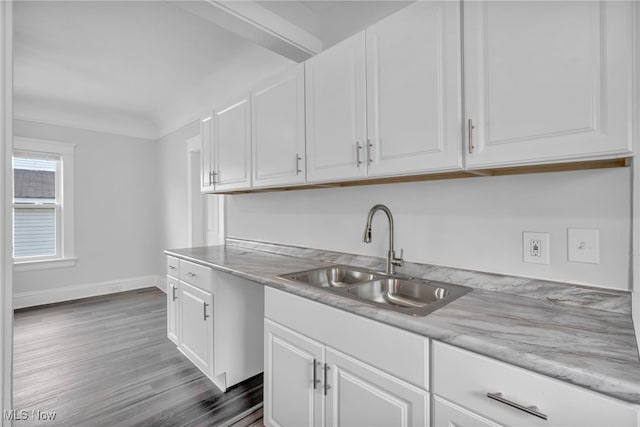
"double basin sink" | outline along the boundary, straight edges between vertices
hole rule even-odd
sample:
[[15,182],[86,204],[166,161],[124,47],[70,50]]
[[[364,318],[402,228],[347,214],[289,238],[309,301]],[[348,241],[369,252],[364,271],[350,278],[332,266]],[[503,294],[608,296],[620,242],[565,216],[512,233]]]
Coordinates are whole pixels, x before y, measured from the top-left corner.
[[447,304],[471,291],[469,287],[415,278],[387,275],[349,266],[336,265],[282,275],[277,277],[287,280],[322,288],[328,291],[383,308],[414,316],[424,316]]

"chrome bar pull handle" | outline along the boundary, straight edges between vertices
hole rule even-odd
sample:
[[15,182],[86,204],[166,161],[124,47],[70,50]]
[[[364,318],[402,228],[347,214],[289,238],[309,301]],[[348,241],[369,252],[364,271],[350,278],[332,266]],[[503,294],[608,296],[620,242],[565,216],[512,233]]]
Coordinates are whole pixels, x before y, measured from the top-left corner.
[[191,277],[195,277],[196,275],[196,274],[191,272],[187,272],[187,275]]
[[331,387],[328,383],[328,371],[331,369],[329,365],[325,363],[324,368],[323,376],[324,384],[324,395],[326,396],[328,391]]
[[213,185],[213,176],[212,178],[213,171],[209,171],[209,185]]
[[361,167],[360,166],[362,163],[360,156],[360,150],[363,148],[359,141],[356,141],[356,159],[357,167]]
[[473,130],[475,127],[473,124],[472,119],[468,119],[468,146],[469,154],[472,154],[475,147],[474,148],[473,141]]
[[206,321],[208,317],[210,317],[211,316],[207,314],[207,306],[210,305],[205,302],[203,302],[203,320]]
[[170,265],[169,265],[168,268],[172,270],[173,270],[177,267]]
[[172,301],[175,301],[177,299],[176,292],[177,288],[175,286],[171,286],[172,288]]
[[302,159],[297,152],[296,155],[296,175],[300,174],[302,171],[300,168],[300,160],[302,160]]
[[313,389],[316,390],[318,385],[320,382],[320,381],[317,377],[317,366],[321,365],[321,363],[317,361],[318,360],[314,358],[313,361]]
[[495,393],[487,393],[487,397],[494,400],[520,410],[529,414],[545,420],[549,419],[547,415],[540,412],[539,411],[537,406],[525,406],[507,399],[503,397],[502,393],[497,392]]
[[370,139],[367,139],[367,163],[369,166],[372,162],[371,153],[371,149],[373,146],[373,145],[370,141]]
[[215,185],[216,183],[216,178],[215,180],[216,172],[212,170],[211,173],[211,185]]

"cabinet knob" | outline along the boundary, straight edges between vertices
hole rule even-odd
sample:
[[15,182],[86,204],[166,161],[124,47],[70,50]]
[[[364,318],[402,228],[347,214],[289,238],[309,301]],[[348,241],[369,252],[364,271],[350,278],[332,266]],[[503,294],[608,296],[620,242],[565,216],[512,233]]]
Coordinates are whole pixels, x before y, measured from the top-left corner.
[[203,320],[206,321],[208,317],[210,317],[211,316],[207,314],[207,306],[210,305],[205,302],[203,302]]
[[331,369],[329,365],[325,363],[324,368],[323,378],[324,380],[324,395],[326,396],[328,391],[331,387],[328,383],[328,371]]
[[469,154],[472,154],[475,147],[474,148],[473,141],[473,130],[475,127],[473,123],[472,119],[468,119],[468,146]]
[[296,154],[296,175],[300,174],[302,171],[300,168],[300,160],[302,160],[302,156],[301,158],[297,152]]
[[318,385],[320,382],[319,378],[318,380],[317,377],[317,366],[321,366],[321,363],[317,361],[318,360],[314,358],[313,361],[313,389],[316,390]]

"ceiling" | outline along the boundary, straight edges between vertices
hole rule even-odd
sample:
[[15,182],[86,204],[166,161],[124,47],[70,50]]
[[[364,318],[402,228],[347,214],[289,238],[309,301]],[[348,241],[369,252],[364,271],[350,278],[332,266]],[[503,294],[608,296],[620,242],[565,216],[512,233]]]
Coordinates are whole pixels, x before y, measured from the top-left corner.
[[[23,1],[14,3],[14,110],[15,118],[93,130],[156,139],[192,121],[214,107],[270,75],[295,65],[294,61],[193,14],[171,2],[158,1]],[[408,3],[400,1],[259,1],[260,5],[321,40],[324,49],[361,30]]]

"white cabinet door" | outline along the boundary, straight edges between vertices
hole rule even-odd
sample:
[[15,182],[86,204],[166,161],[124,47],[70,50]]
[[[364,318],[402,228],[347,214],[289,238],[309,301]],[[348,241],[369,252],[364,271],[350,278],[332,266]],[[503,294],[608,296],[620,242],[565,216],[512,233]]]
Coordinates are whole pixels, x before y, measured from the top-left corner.
[[365,37],[363,32],[352,37],[308,60],[305,65],[307,154],[307,180],[311,182],[332,181],[366,176],[365,149],[366,140],[365,69]]
[[216,165],[214,178],[216,191],[247,188],[251,187],[251,140],[250,117],[250,99],[248,95],[215,111],[214,116],[214,137],[215,151],[214,156]]
[[319,427],[323,425],[323,403],[322,384],[314,379],[321,380],[322,376],[323,350],[324,346],[319,343],[265,319],[264,350],[265,354],[264,377],[264,393],[265,399],[264,422],[266,426],[298,427],[303,426],[315,426]]
[[179,311],[178,294],[179,290],[178,281],[168,276],[167,281],[167,335],[169,339],[177,345],[178,345],[178,327]]
[[467,165],[472,167],[551,162],[566,159],[594,158],[629,153],[631,149],[632,92],[632,2],[572,1],[541,2],[535,1],[500,2],[473,1],[464,3],[464,39],[465,113]]
[[326,400],[326,425],[330,427],[347,426],[378,426],[382,427],[393,426],[429,426],[429,393],[416,387],[401,381],[394,377],[328,347],[325,354],[326,363],[329,368],[328,390]]
[[461,119],[460,2],[416,2],[366,30],[367,112],[368,132],[371,154],[371,162],[368,169],[369,176],[412,174],[431,171],[461,169]]
[[252,92],[252,119],[253,187],[272,186],[305,183],[305,131],[304,80],[304,65],[302,64],[282,75],[275,81],[257,90]]
[[500,427],[500,425],[486,419],[472,412],[462,408],[436,396],[433,399],[434,404],[432,409],[434,414],[434,427]]
[[213,295],[181,281],[179,295],[180,304],[179,337],[180,347],[187,357],[203,371],[208,375],[212,376],[213,366],[213,318],[211,313],[213,305]]
[[213,118],[211,115],[201,119],[200,126],[201,150],[201,157],[200,155],[201,163],[200,167],[201,173],[201,191],[204,192],[212,191],[214,187],[213,184],[213,179],[212,175],[214,167],[213,151],[213,133],[212,135]]

